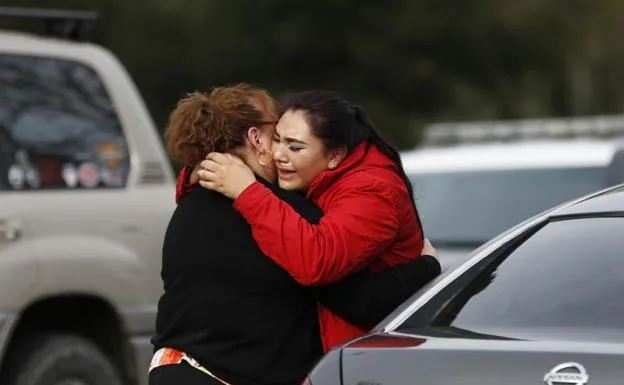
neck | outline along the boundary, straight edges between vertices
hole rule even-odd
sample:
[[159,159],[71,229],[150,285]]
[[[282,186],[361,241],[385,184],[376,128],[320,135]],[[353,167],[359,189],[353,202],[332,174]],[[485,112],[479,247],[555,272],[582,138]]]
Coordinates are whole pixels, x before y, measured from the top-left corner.
[[267,170],[267,168],[263,166],[259,163],[258,156],[252,151],[248,150],[246,151],[235,152],[235,155],[239,156],[244,162],[252,171],[252,172],[260,177],[269,181],[271,180],[271,176]]

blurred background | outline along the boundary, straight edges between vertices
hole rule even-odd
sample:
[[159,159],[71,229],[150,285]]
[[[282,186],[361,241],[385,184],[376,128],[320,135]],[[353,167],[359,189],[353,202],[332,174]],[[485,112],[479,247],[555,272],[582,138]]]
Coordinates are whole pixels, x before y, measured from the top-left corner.
[[[336,90],[368,112],[384,136],[400,149],[404,168],[415,188],[415,198],[425,235],[433,242],[445,270],[466,262],[473,250],[530,217],[559,204],[624,182],[624,49],[624,0],[549,0],[298,0],[204,0],[0,0],[0,6],[97,12],[86,39],[110,50],[122,64],[89,45],[45,37],[48,14],[34,18],[0,17],[0,384],[15,385],[14,379],[36,372],[73,383],[74,371],[83,371],[88,384],[145,384],[147,366],[151,360],[156,304],[162,290],[160,258],[164,233],[175,205],[175,171],[160,142],[168,115],[185,93],[244,81],[268,89],[278,96],[284,92],[319,88]],[[59,25],[73,27],[82,18],[74,14]],[[69,348],[80,358],[62,366]],[[23,385],[48,385],[43,379],[17,382]],[[141,96],[125,75],[125,67],[137,84]],[[118,378],[111,378],[110,366],[117,368]]]
[[186,92],[242,81],[266,87],[278,95],[284,91],[317,88],[335,89],[366,108],[386,137],[401,149],[412,148],[419,140],[422,127],[429,122],[443,120],[478,120],[618,113],[624,108],[624,45],[618,43],[624,33],[624,2],[617,0],[532,0],[510,1],[484,0],[390,0],[386,1],[348,0],[283,1],[279,0],[246,1],[93,0],[1,0],[0,5],[91,10],[99,11],[100,17],[91,35],[92,40],[113,51],[122,61],[137,83],[159,128],[163,129],[168,114],[178,99]]

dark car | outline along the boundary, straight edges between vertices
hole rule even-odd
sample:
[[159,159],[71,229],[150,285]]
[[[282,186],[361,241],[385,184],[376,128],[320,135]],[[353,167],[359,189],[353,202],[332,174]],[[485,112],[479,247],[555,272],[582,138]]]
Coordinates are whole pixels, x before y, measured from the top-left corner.
[[579,384],[620,385],[624,380],[624,230],[624,184],[554,208],[515,227],[481,247],[459,268],[443,274],[400,307],[368,335],[329,352],[311,373],[307,381],[314,385],[388,384],[397,385],[476,385]]

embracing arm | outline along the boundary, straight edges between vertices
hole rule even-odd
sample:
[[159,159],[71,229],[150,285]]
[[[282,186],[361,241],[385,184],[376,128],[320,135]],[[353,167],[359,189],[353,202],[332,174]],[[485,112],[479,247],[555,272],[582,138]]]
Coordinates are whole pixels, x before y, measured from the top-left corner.
[[405,191],[368,175],[358,173],[341,177],[341,183],[332,188],[331,207],[325,208],[325,215],[319,224],[310,224],[291,207],[273,194],[268,188],[257,182],[250,168],[240,159],[230,154],[210,153],[198,172],[203,187],[219,192],[235,200],[234,206],[245,218],[252,228],[253,235],[263,252],[288,272],[302,285],[317,285],[330,283],[360,269],[382,252],[394,241],[404,218],[404,208],[411,203]]
[[[330,285],[314,289],[319,302],[337,315],[349,322],[362,328],[370,328],[378,323],[397,307],[440,273],[440,265],[435,257],[436,249],[426,240],[421,256],[411,261],[375,273],[366,268]],[[322,211],[312,201],[297,193],[292,191],[281,190],[275,186],[268,185],[269,189],[278,197],[292,207],[307,221],[311,224],[318,224],[323,216]]]
[[252,228],[254,237],[263,251],[287,271],[302,285],[317,285],[330,283],[346,276],[360,269],[386,248],[394,239],[401,224],[401,201],[391,189],[383,184],[368,181],[360,184],[352,184],[333,194],[331,207],[318,224],[311,224],[303,218],[291,207],[282,201],[264,186],[256,182],[247,187],[235,200],[234,206],[245,218]]
[[[325,287],[314,289],[315,295],[323,305],[342,318],[355,325],[365,328],[371,328],[415,292],[432,279],[439,273],[439,264],[435,258],[424,255],[416,260],[387,269],[379,273],[374,273],[366,269],[349,276],[340,281]],[[266,184],[272,193],[295,211],[308,223],[312,225],[318,224],[323,216],[323,212],[310,200],[295,192],[280,189],[276,186]],[[186,191],[180,189],[190,177],[191,169],[184,169],[178,181],[178,191],[183,196]],[[427,241],[423,253],[435,254],[435,250]]]
[[371,328],[382,320],[396,308],[416,292],[440,274],[441,268],[437,259],[429,255],[423,255],[413,260],[376,273],[365,269],[337,282],[318,289],[317,293],[320,303],[337,315],[349,322],[360,327],[367,329]]

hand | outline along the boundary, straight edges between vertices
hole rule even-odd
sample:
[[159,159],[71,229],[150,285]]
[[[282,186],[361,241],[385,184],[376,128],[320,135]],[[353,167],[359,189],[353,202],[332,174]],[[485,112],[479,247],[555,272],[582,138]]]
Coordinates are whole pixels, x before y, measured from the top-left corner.
[[435,257],[437,257],[437,252],[435,248],[434,248],[429,240],[430,239],[425,238],[424,240],[424,244],[421,253],[421,255],[429,255]]
[[203,187],[220,193],[232,199],[236,199],[246,188],[257,180],[250,168],[239,158],[233,155],[213,152],[209,154],[206,159],[200,163],[201,168],[197,173],[200,179],[199,184]]

